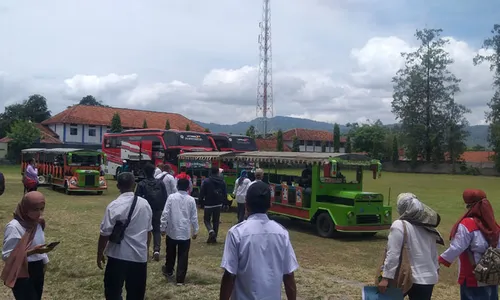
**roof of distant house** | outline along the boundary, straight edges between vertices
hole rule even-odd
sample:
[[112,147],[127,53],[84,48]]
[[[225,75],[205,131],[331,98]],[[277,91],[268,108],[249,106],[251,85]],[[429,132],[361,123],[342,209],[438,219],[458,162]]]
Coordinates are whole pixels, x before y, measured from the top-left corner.
[[[40,143],[51,144],[62,144],[57,134],[49,128],[41,124],[38,123],[34,123],[35,127],[39,129],[41,134],[41,136]],[[5,138],[0,139],[0,142],[7,143],[8,143],[13,140],[12,139],[7,137],[3,137]]]
[[[321,130],[316,130],[300,128],[294,128],[283,132],[283,139],[287,141],[292,141],[294,136],[297,136],[298,140],[319,141],[333,141],[333,132]],[[346,143],[346,137],[340,136],[340,143]]]
[[125,128],[142,128],[145,119],[149,128],[153,128],[164,129],[167,120],[169,120],[171,129],[185,130],[188,123],[191,131],[203,132],[205,129],[199,125],[185,117],[176,113],[171,113],[130,109],[124,108],[79,105],[75,105],[41,123],[45,125],[52,124],[82,124],[87,125],[110,126],[112,118],[116,112],[120,115],[122,126]]
[[[259,151],[277,151],[277,140],[276,138],[272,138],[270,139],[255,139],[256,144]],[[286,152],[291,152],[291,148],[284,144],[283,146],[283,150]]]
[[462,155],[461,159],[466,162],[479,163],[483,163],[492,162],[492,157],[495,153],[491,151],[467,151],[462,154]]

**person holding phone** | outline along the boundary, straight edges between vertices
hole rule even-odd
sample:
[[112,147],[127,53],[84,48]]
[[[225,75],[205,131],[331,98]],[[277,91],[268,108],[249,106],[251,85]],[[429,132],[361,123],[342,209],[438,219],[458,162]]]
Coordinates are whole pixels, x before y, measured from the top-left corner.
[[37,191],[33,191],[25,194],[14,213],[14,218],[7,224],[5,228],[2,252],[2,258],[5,262],[5,266],[1,274],[1,278],[4,282],[4,284],[12,289],[15,299],[21,299],[40,300],[42,297],[46,267],[49,261],[47,253],[53,250],[55,246],[51,247],[46,247],[44,232],[45,222],[42,216],[45,206],[45,198],[43,194]]

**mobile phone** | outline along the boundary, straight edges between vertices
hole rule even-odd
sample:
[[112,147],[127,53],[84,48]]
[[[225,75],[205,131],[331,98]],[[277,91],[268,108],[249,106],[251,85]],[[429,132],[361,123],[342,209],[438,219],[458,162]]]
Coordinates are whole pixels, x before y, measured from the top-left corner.
[[53,242],[47,245],[46,247],[49,248],[53,248],[57,246],[60,242],[58,240],[57,242]]

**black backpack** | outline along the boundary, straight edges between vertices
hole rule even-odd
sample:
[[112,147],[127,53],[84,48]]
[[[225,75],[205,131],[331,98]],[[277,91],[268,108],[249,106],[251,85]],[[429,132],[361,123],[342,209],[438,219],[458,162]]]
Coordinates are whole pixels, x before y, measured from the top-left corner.
[[168,195],[166,195],[164,191],[166,190],[163,181],[159,179],[152,180],[144,180],[143,183],[145,185],[145,189],[146,193],[145,198],[148,202],[153,210],[163,210]]

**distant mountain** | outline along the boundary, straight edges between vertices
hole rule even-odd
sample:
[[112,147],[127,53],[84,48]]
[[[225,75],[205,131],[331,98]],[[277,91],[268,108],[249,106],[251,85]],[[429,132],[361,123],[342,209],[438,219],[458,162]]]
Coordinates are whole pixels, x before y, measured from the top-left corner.
[[[276,131],[280,129],[284,131],[295,128],[303,128],[317,130],[333,130],[333,124],[325,122],[321,122],[307,119],[281,116],[277,116],[268,120],[268,125],[269,131]],[[238,134],[244,134],[251,125],[255,126],[258,129],[262,127],[260,119],[255,119],[248,122],[240,122],[230,125],[224,125],[212,123],[207,123],[195,121],[197,123],[201,126],[209,129],[212,133],[220,132]],[[486,146],[488,145],[487,138],[488,130],[488,126],[484,125],[475,125],[469,127],[468,130],[470,134],[467,140],[467,144],[470,148],[476,145]],[[346,133],[349,129],[344,125],[340,125],[340,129],[341,133]],[[391,124],[386,126],[393,126]]]

